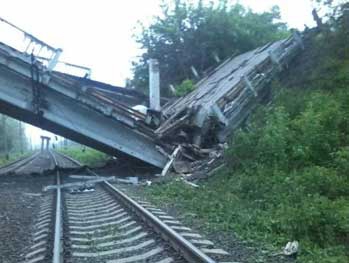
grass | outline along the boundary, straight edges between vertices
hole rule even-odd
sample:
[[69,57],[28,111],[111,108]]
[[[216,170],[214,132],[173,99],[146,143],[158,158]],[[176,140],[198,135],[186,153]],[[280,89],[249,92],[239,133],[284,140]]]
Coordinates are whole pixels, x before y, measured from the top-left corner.
[[18,152],[17,153],[13,153],[9,154],[9,158],[8,159],[4,156],[1,156],[0,159],[0,167],[4,166],[13,162],[19,159],[21,159],[29,156],[33,153],[31,152],[26,152],[22,154]]
[[256,244],[278,252],[288,241],[299,240],[301,249],[297,261],[311,263],[326,262],[349,263],[349,105],[349,63],[339,54],[349,54],[349,50],[340,39],[341,35],[335,32],[330,35],[317,37],[312,44],[312,57],[306,68],[301,69],[307,74],[291,74],[294,79],[289,79],[290,83],[298,83],[290,88],[283,82],[274,83],[274,102],[272,106],[260,106],[254,114],[248,124],[248,129],[242,129],[236,132],[229,143],[229,148],[225,154],[226,163],[224,168],[217,172],[216,176],[200,184],[200,188],[194,188],[175,180],[165,185],[154,185],[147,188],[146,192],[154,202],[172,204],[184,213],[191,213],[213,231],[234,232],[242,239],[252,241]]
[[85,165],[92,167],[96,167],[104,165],[109,158],[110,158],[108,155],[96,150],[87,147],[83,149],[80,147],[69,147],[65,149],[64,148],[58,149],[58,151],[64,154],[69,156],[74,159],[78,161],[82,164]]

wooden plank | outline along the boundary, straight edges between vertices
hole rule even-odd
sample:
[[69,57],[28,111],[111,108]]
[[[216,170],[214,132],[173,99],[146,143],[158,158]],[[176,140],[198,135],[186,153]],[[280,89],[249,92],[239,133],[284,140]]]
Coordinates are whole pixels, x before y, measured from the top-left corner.
[[60,186],[54,185],[50,185],[43,188],[43,191],[54,190],[59,188],[62,189],[67,188],[71,188],[83,186],[90,185],[94,185],[94,184],[106,181],[114,181],[116,180],[115,176],[107,178],[104,177],[92,180],[88,180],[83,182],[69,183],[58,185]]
[[178,146],[174,151],[170,157],[170,159],[165,166],[161,173],[161,176],[166,176],[173,163],[176,158],[178,154],[181,149],[181,146]]

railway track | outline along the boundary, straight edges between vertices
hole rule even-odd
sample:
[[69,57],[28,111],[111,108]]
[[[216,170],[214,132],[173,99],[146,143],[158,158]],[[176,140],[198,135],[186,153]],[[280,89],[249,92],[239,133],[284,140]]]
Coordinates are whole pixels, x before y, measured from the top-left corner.
[[17,171],[16,170],[26,165],[33,160],[39,155],[39,152],[37,152],[30,156],[23,158],[11,163],[0,168],[0,175],[9,173],[13,173]]
[[[229,254],[225,251],[215,247],[213,242],[207,240],[161,210],[148,203],[126,195],[121,186],[106,181],[102,181],[89,190],[85,188],[80,191],[72,191],[70,187],[66,188],[66,184],[74,184],[87,176],[71,176],[62,173],[57,167],[68,166],[78,168],[80,164],[64,155],[57,153],[48,153],[54,164],[55,185],[53,190],[47,192],[36,221],[33,227],[33,240],[25,256],[24,262],[30,263],[43,262],[59,263],[64,262],[79,263],[96,262],[121,263],[152,262],[156,263],[185,262],[205,263],[222,262],[229,262]],[[88,169],[84,171],[89,173],[89,177],[99,177]],[[38,156],[31,160],[35,160]]]

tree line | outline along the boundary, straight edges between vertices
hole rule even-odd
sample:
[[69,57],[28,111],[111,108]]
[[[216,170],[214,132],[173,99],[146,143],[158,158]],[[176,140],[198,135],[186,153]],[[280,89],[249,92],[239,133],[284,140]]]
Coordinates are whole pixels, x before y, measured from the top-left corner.
[[[132,69],[134,75],[132,79],[127,81],[127,87],[136,89],[148,94],[148,66],[147,61],[151,58],[159,59],[160,65],[161,96],[170,97],[174,95],[183,95],[190,91],[194,88],[193,84],[221,62],[231,56],[237,55],[263,45],[269,42],[287,37],[292,30],[280,20],[280,10],[278,6],[274,6],[268,11],[261,13],[257,13],[235,1],[227,0],[220,0],[216,2],[201,0],[192,1],[188,0],[161,0],[161,13],[153,18],[152,22],[149,26],[139,23],[138,32],[135,36],[136,41],[141,47],[143,52],[139,59],[133,62]],[[333,20],[340,15],[347,1],[341,0],[309,0],[322,15],[324,20]]]
[[257,13],[238,3],[233,3],[228,0],[221,0],[215,3],[201,0],[195,1],[182,0],[168,1],[163,0],[161,6],[161,14],[155,17],[149,27],[140,24],[139,28],[141,32],[134,37],[144,51],[138,60],[133,62],[133,70],[134,76],[132,80],[128,81],[127,86],[135,88],[146,93],[148,92],[148,59],[155,58],[160,61],[161,95],[169,97],[176,93],[175,89],[185,89],[179,94],[181,95],[192,88],[188,80],[195,81],[203,76],[209,70],[228,57],[242,53],[272,41],[287,37],[289,31],[285,23],[280,22],[280,7],[274,6],[269,12]]
[[19,121],[1,114],[0,115],[0,153],[1,157],[9,158],[10,153],[23,153],[28,150],[29,144],[26,137],[25,132],[25,128],[23,123]]

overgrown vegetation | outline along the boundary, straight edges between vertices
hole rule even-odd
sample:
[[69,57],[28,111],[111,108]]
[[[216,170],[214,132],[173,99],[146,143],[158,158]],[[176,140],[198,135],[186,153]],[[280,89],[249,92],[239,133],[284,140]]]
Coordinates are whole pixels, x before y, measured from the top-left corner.
[[23,154],[19,152],[8,155],[8,159],[6,156],[1,156],[0,159],[0,167],[4,166],[11,163],[15,161],[29,156],[29,155],[33,153],[31,151],[27,151],[23,153]]
[[153,186],[148,191],[154,200],[176,204],[178,208],[193,213],[214,231],[234,231],[243,238],[279,249],[289,241],[296,240],[300,241],[301,251],[296,262],[348,262],[349,258],[349,106],[349,35],[345,28],[338,26],[313,37],[304,55],[299,59],[295,68],[288,73],[287,81],[274,82],[274,103],[270,106],[260,106],[244,129],[239,130],[232,138],[226,154],[226,166],[215,177],[210,179],[197,189],[176,181],[164,186]]
[[20,122],[14,119],[1,114],[0,115],[0,159],[4,158],[3,159],[8,162],[10,158],[12,161],[14,157],[19,157],[24,154],[28,150],[29,146],[25,133],[24,125]]
[[107,155],[101,152],[88,147],[80,148],[82,147],[74,146],[76,147],[71,147],[58,149],[58,151],[69,156],[74,159],[80,162],[81,164],[90,166],[91,167],[97,167],[105,164],[106,162],[110,157]]
[[176,86],[175,89],[175,95],[178,96],[183,96],[189,93],[195,89],[195,88],[194,84],[192,80],[186,79],[181,84]]

